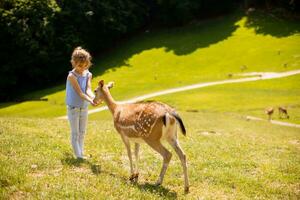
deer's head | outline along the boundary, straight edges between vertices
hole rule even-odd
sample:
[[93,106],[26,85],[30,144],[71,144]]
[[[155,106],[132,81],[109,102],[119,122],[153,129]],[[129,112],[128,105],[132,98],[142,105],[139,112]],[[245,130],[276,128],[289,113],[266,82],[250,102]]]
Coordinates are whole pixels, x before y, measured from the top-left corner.
[[109,88],[110,89],[113,87],[114,83],[115,82],[109,82],[108,84],[104,84],[104,80],[100,80],[98,83],[98,87],[96,88],[94,92],[95,94],[94,102],[96,102],[100,100],[104,100],[104,95],[108,93],[106,92],[109,92]]

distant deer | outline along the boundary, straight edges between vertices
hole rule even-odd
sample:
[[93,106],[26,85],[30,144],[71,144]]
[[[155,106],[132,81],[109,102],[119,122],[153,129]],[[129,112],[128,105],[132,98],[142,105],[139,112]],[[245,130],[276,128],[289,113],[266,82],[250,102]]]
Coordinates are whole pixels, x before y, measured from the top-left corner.
[[283,118],[282,117],[283,114],[288,120],[289,118],[289,116],[286,108],[279,106],[278,108],[279,114],[279,118]]
[[241,67],[240,65],[240,68],[242,72],[246,70],[247,70],[247,66],[246,65],[242,65]]
[[[138,172],[138,156],[140,144],[138,143],[145,142],[153,149],[159,153],[163,158],[163,165],[158,180],[156,181],[156,185],[162,184],[165,173],[172,156],[172,154],[162,145],[161,141],[165,140],[172,146],[179,157],[183,168],[183,171],[185,187],[184,188],[185,192],[189,192],[189,184],[187,170],[187,165],[186,156],[180,146],[177,136],[177,123],[179,124],[183,134],[186,135],[186,131],[182,120],[172,107],[159,102],[144,102],[121,104],[116,102],[111,95],[109,90],[114,84],[111,82],[105,85],[103,80],[100,80],[97,88],[95,91],[95,102],[102,100],[106,103],[113,117],[115,127],[126,147],[130,163],[130,169],[131,173],[130,180],[137,181],[139,173]],[[135,155],[136,161],[134,170],[132,162],[132,157],[130,145],[131,141],[135,143]]]
[[274,112],[274,108],[272,107],[273,108],[269,108],[265,110],[265,112],[268,116],[268,120],[271,120],[271,118]]

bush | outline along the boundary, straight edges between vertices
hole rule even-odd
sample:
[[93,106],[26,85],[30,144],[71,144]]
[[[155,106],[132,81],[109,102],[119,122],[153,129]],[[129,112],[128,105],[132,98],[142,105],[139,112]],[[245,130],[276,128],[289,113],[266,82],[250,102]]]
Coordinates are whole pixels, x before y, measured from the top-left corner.
[[66,74],[70,67],[69,61],[71,52],[73,48],[79,45],[83,46],[93,51],[97,51],[102,50],[108,47],[116,40],[125,34],[129,34],[143,25],[146,19],[147,15],[146,7],[137,0],[110,0],[92,1],[70,0],[4,0],[0,2],[0,36],[1,42],[0,47],[2,60],[0,70],[0,90],[5,92],[0,93],[0,100],[8,100],[12,97],[19,96],[23,92],[43,88],[51,84],[57,83],[57,80],[64,80]]
[[1,47],[0,45],[2,59],[0,71],[0,88],[2,92],[0,95],[0,99],[6,99],[7,97],[12,95],[21,88],[39,83],[40,77],[46,74],[47,70],[51,65],[51,61],[49,56],[49,52],[53,47],[53,43],[55,39],[55,34],[53,25],[53,21],[57,12],[59,12],[59,8],[55,2],[50,0],[31,1],[3,0],[0,6],[0,29]]
[[221,0],[223,1],[215,0],[155,0],[156,4],[154,14],[154,19],[158,22],[164,25],[181,25],[186,23],[196,18],[205,18],[213,16],[227,13],[234,9],[239,1],[240,0]]

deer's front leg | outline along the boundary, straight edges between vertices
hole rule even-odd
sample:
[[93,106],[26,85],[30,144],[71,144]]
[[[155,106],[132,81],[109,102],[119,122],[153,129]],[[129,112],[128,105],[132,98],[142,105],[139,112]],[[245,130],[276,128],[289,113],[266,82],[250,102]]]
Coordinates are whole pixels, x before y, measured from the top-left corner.
[[139,160],[139,151],[140,145],[139,143],[135,143],[135,173],[134,177],[137,181],[139,174],[138,164]]
[[127,152],[130,164],[130,168],[131,174],[129,178],[131,181],[134,180],[135,176],[133,168],[132,157],[132,155],[130,145],[129,139],[126,136],[122,135],[121,136],[123,141],[125,145]]

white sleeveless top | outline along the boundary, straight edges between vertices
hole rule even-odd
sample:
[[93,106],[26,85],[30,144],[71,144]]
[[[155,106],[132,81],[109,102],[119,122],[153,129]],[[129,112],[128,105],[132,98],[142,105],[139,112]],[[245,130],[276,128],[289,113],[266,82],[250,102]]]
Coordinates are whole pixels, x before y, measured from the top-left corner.
[[[77,93],[68,79],[67,78],[66,87],[66,104],[71,107],[83,108],[87,108],[88,106],[88,101],[85,100],[80,97]],[[72,73],[77,79],[77,81],[82,91],[82,92],[86,94],[87,90],[88,80],[91,75],[92,75],[87,69],[87,71],[84,75],[80,75],[73,70],[68,73]]]

